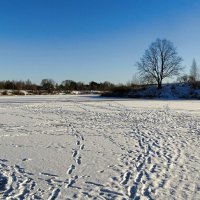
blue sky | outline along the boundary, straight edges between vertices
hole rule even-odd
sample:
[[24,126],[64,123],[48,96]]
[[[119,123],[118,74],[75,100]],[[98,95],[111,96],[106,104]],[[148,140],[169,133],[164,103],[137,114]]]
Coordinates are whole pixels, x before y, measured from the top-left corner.
[[183,65],[186,66],[185,72],[188,72],[193,59],[196,59],[197,64],[200,64],[200,28],[199,24],[200,14],[200,0],[90,0],[0,0],[0,80],[25,80],[30,79],[34,82],[39,83],[44,78],[52,78],[58,82],[68,79],[79,81],[88,82],[93,80],[98,82],[109,81],[116,83],[125,83],[131,80],[136,70],[135,63],[138,61],[150,44],[158,38],[166,38],[174,43],[180,56],[184,58]]

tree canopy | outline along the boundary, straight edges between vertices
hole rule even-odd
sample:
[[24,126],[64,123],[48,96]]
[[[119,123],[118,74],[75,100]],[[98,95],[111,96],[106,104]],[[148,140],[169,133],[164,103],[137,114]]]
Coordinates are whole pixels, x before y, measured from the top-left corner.
[[173,43],[168,40],[164,39],[158,39],[154,42],[153,42],[145,52],[145,53],[140,60],[136,65],[137,65],[140,76],[144,82],[146,82],[151,83],[156,82],[158,86],[158,88],[161,88],[163,79],[177,75],[179,75],[179,73],[182,69],[181,65],[182,59],[177,53],[176,49],[173,44]]

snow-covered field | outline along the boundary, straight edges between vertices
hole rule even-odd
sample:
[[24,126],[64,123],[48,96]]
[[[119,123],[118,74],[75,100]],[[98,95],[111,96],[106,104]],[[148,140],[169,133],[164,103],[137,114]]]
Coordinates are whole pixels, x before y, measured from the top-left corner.
[[200,199],[200,101],[170,101],[119,99],[104,99],[93,96],[44,96],[36,97],[28,96],[24,97],[0,97],[0,199],[84,199],[150,199],[163,199]]

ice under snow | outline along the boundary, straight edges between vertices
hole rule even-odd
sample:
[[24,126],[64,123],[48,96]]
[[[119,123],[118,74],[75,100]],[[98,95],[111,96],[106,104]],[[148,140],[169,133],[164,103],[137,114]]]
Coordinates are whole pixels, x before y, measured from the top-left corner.
[[138,199],[156,200],[173,199],[200,199],[200,101],[190,100],[173,100],[169,101],[163,100],[104,99],[94,96],[26,96],[22,97],[0,97],[0,199],[46,199],[51,200],[56,199],[60,200],[65,199]]

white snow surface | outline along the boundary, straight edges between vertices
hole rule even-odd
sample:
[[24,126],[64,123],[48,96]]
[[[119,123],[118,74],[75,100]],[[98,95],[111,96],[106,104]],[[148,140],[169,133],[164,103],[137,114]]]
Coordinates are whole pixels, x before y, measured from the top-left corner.
[[96,96],[26,96],[22,97],[0,97],[0,199],[46,199],[50,200],[57,199],[124,199],[160,200],[171,199],[200,199],[200,101],[158,100],[148,100],[100,98]]

